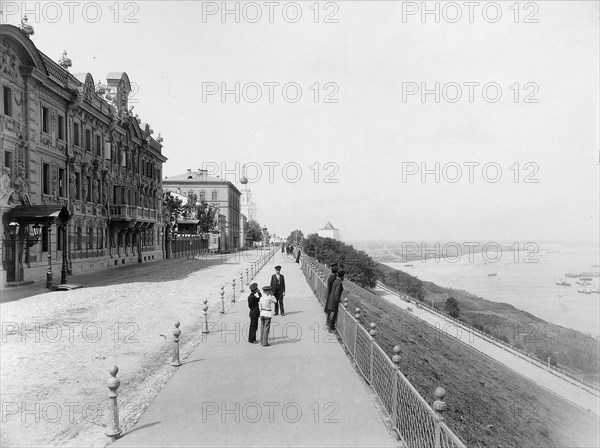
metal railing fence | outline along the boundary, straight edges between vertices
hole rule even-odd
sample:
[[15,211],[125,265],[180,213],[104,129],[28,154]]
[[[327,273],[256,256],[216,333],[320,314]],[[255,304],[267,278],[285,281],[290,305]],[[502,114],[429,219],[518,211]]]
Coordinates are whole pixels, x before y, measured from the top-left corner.
[[[375,323],[371,323],[371,330],[367,331],[347,309],[348,304],[347,300],[338,307],[337,330],[348,351],[356,363],[361,374],[377,394],[390,417],[392,426],[401,441],[409,448],[466,448],[465,444],[456,436],[444,422],[442,414],[446,407],[444,400],[445,392],[442,388],[435,389],[436,400],[431,407],[406,378],[398,368],[399,356],[393,362],[375,341],[376,329]],[[303,272],[311,288],[322,305],[326,301],[326,276],[311,259],[303,254],[301,259]],[[396,355],[399,351],[399,347],[395,347]],[[360,308],[356,313],[360,318]]]

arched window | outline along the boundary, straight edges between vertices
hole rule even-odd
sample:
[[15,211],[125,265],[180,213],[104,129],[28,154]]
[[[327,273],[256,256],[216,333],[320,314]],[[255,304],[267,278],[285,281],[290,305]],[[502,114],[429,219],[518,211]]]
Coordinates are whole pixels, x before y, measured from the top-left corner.
[[93,242],[94,244],[94,231],[93,227],[90,226],[88,229],[87,248],[88,250],[92,250],[94,247]]
[[76,248],[77,250],[81,250],[82,248],[82,227],[80,226],[79,225],[76,229]]

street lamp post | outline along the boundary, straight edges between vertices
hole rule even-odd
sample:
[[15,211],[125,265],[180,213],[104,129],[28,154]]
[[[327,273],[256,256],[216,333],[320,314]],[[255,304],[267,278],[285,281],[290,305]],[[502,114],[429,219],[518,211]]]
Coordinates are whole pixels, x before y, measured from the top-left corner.
[[[66,284],[67,280],[66,281],[67,271],[67,237],[68,233],[66,224],[63,224],[62,229],[63,234],[62,241],[62,260],[61,275],[61,279],[60,284]],[[35,233],[35,225],[34,227],[34,235]]]
[[51,290],[52,288],[52,269],[51,258],[52,260],[51,252],[52,254],[51,247],[51,226],[49,222],[46,227],[47,228],[48,242],[47,240],[48,248],[48,269],[46,275],[46,288]]
[[9,224],[9,231],[14,243],[14,280],[18,281],[22,280],[20,273],[19,259],[20,255],[19,238],[19,234],[20,226],[18,222],[14,221]]

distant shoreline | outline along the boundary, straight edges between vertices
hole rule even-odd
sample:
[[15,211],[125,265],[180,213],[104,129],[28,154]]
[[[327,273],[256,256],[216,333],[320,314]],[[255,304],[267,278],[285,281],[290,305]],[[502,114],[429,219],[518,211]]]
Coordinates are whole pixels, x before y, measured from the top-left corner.
[[[500,339],[516,348],[526,351],[544,362],[550,359],[552,363],[568,370],[576,376],[596,384],[600,383],[598,335],[594,335],[558,324],[551,323],[530,312],[519,308],[507,302],[489,300],[460,288],[441,286],[435,283],[415,277],[404,270],[381,263],[377,263],[383,271],[395,271],[413,279],[420,284],[425,294],[422,300],[445,312],[446,300],[451,297],[457,300],[460,311],[460,320]],[[400,288],[405,285],[401,279],[400,286],[384,282],[388,286],[410,295],[411,293]]]

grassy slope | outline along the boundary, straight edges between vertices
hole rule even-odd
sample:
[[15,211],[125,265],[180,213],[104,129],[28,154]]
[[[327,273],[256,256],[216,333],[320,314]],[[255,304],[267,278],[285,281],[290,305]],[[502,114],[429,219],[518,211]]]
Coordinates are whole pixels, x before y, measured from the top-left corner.
[[[573,374],[594,383],[600,383],[599,370],[600,346],[597,340],[580,332],[547,322],[525,311],[520,310],[509,304],[490,301],[464,291],[439,286],[430,282],[423,282],[423,288],[425,292],[425,302],[432,303],[443,309],[443,303],[448,296],[452,296],[458,301],[461,312],[461,320],[485,330],[497,337],[546,361],[548,355],[552,355],[552,362],[561,368],[568,370]],[[385,270],[393,269],[380,263],[381,268]]]
[[359,305],[365,312],[364,325],[372,321],[377,323],[377,341],[391,357],[393,345],[401,345],[401,370],[420,393],[429,402],[433,402],[433,392],[439,385],[447,390],[446,402],[448,406],[445,419],[450,427],[469,447],[599,447],[597,418],[546,391],[489,358],[457,342],[444,334],[431,332],[431,327],[422,325],[418,319],[403,312],[379,297],[349,282],[345,282],[351,309]]

